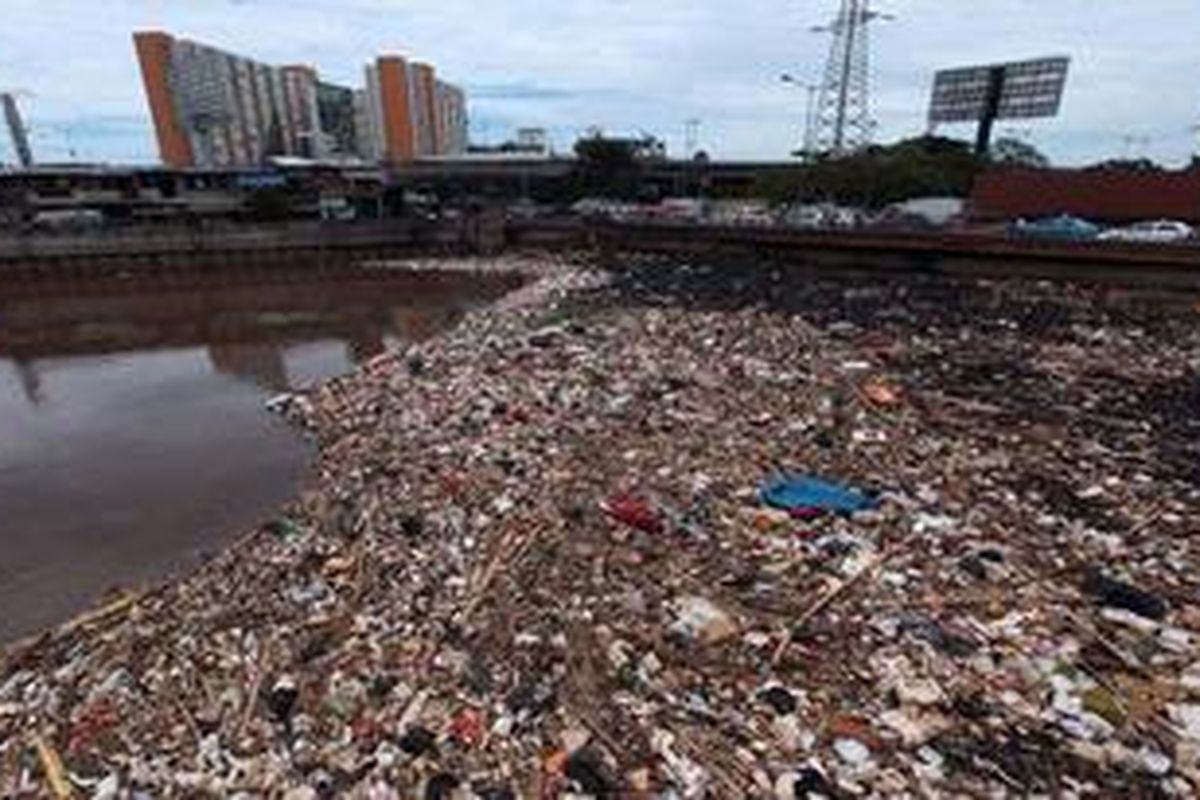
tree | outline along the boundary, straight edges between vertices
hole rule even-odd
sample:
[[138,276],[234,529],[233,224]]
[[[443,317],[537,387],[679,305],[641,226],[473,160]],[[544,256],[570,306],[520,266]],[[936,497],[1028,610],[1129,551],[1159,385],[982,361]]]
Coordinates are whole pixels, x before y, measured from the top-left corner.
[[1152,173],[1164,171],[1164,167],[1151,159],[1145,158],[1132,159],[1128,158],[1114,159],[1099,162],[1086,168],[1090,171],[1113,171],[1143,173]]
[[993,163],[1001,165],[1037,169],[1044,169],[1050,167],[1050,160],[1034,146],[1015,138],[1000,138],[993,144],[990,154]]
[[923,196],[945,196],[964,197],[969,193],[974,177],[983,164],[973,153],[970,143],[940,137],[920,137],[885,146],[874,146],[843,157],[821,156],[788,172],[765,175],[755,186],[754,195],[776,202],[830,202],[868,208],[881,208],[892,203]]
[[576,170],[577,192],[583,196],[601,197],[628,200],[636,199],[641,191],[644,161],[661,158],[663,151],[662,144],[652,137],[637,139],[604,137],[600,132],[577,140],[574,148],[577,159]]

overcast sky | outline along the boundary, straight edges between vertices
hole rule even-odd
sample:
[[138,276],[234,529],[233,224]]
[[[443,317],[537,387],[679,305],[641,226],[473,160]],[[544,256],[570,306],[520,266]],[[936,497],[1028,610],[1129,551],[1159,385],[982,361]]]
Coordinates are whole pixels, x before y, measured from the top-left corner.
[[[815,79],[829,45],[808,29],[832,16],[836,0],[298,0],[0,0],[0,87],[31,92],[22,100],[39,158],[64,159],[70,147],[87,160],[154,161],[156,151],[129,34],[137,28],[161,28],[273,63],[312,63],[326,79],[358,86],[363,64],[376,52],[398,52],[435,63],[444,77],[468,89],[474,140],[497,142],[519,126],[546,127],[561,150],[589,126],[626,134],[642,130],[661,136],[678,153],[688,118],[701,119],[700,144],[720,158],[780,159],[799,144],[804,92],[778,82],[783,71]],[[876,6],[898,16],[873,30],[874,112],[881,141],[921,133],[933,70],[954,65],[1057,54],[1074,57],[1061,117],[998,128],[1027,138],[1062,164],[1085,163],[1129,151],[1179,165],[1194,151],[1200,114],[1200,0],[877,0]],[[0,136],[0,160],[12,160],[8,136]],[[970,138],[971,127],[955,126],[944,132]]]

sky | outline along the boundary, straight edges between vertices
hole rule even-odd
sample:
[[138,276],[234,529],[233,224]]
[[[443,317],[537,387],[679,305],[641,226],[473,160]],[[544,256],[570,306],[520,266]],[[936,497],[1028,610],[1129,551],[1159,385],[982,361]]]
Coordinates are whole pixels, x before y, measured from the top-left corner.
[[[359,86],[364,63],[378,53],[396,52],[436,64],[440,74],[468,92],[472,139],[486,144],[504,140],[518,127],[545,127],[560,151],[593,126],[615,134],[653,133],[680,155],[688,119],[700,120],[698,143],[717,158],[779,160],[800,145],[806,93],[778,80],[784,71],[810,82],[818,77],[828,49],[828,38],[809,30],[833,17],[836,0],[267,0],[0,0],[0,89],[17,90],[39,159],[153,163],[157,154],[131,41],[131,31],[156,27],[274,64],[310,63],[328,80]],[[999,123],[998,134],[1024,138],[1062,165],[1084,164],[1122,155],[1148,156],[1174,166],[1185,162],[1200,142],[1200,1],[1190,0],[876,0],[875,7],[896,15],[872,31],[873,110],[879,142],[923,133],[933,72],[939,68],[1060,54],[1074,58],[1062,111],[1057,119]],[[971,139],[970,125],[943,127],[942,133]],[[14,159],[6,134],[0,137],[0,162]]]

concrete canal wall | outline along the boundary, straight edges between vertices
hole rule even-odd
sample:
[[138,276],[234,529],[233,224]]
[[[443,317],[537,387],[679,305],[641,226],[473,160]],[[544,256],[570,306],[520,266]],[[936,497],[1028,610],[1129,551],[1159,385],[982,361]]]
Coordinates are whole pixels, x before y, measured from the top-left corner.
[[744,251],[820,269],[943,273],[1125,282],[1200,290],[1200,247],[1030,241],[976,234],[909,234],[804,230],[667,223],[640,224],[566,218],[506,222],[499,213],[488,212],[449,219],[271,225],[242,225],[211,229],[131,229],[90,233],[0,237],[0,279],[79,277],[137,271],[168,272],[201,268],[269,269],[279,266],[340,270],[349,262],[379,261],[397,257],[445,254],[494,254],[504,249],[593,250],[601,253],[632,252],[696,255]]

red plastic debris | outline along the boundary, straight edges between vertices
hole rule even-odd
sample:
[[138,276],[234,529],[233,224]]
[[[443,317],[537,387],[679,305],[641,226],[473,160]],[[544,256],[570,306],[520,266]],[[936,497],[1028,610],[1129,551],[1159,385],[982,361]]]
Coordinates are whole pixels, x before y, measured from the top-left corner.
[[656,510],[646,500],[628,495],[623,495],[610,499],[605,505],[605,511],[613,518],[630,526],[648,533],[661,533],[664,529],[664,522]]
[[101,701],[85,709],[70,726],[67,751],[71,753],[83,753],[88,751],[117,726],[120,716],[117,709],[108,701]]
[[473,708],[464,708],[455,715],[450,724],[449,732],[452,737],[468,747],[474,747],[481,743],[484,735],[484,722],[482,713],[478,710]]

